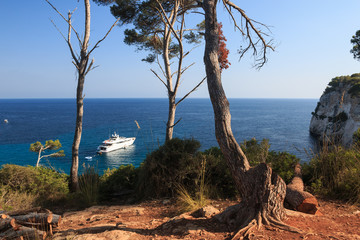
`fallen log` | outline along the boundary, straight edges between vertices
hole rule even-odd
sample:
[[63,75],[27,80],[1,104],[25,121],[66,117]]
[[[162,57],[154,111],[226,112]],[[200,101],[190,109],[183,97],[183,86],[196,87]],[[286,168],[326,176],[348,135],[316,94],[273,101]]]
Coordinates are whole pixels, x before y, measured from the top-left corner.
[[51,225],[54,227],[59,227],[61,223],[61,219],[62,219],[60,215],[54,214],[53,215],[53,219],[52,217]]
[[319,210],[319,205],[316,198],[311,193],[304,191],[304,184],[302,178],[301,170],[301,166],[298,162],[295,167],[295,175],[291,182],[287,186],[285,201],[289,204],[290,207],[298,211],[310,214],[318,215],[322,215],[322,214]]
[[22,215],[10,216],[13,218],[17,221],[33,223],[35,223],[49,224],[52,222],[53,218],[53,214],[51,213],[28,213],[30,214]]
[[45,239],[47,235],[48,234],[44,231],[38,230],[36,229],[23,226],[21,226],[16,230],[12,229],[8,229],[8,230],[2,233],[0,233],[0,239],[8,240],[17,239],[23,239],[32,240]]
[[15,221],[15,219],[9,218],[5,219],[0,219],[0,232],[2,232],[11,228],[15,230],[16,228],[17,230],[18,226]]

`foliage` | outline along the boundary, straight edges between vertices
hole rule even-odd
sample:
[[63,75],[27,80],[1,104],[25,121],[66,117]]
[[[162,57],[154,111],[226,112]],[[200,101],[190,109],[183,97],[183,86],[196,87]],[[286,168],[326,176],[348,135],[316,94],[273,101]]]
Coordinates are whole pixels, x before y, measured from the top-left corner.
[[353,134],[352,141],[353,139],[353,145],[356,147],[360,147],[360,128],[358,128]]
[[[162,36],[165,28],[164,19],[160,16],[158,11],[159,9],[158,2],[154,0],[141,1],[133,0],[127,0],[125,1],[115,1],[115,4],[111,6],[111,12],[115,17],[120,18],[121,24],[133,24],[133,28],[124,30],[125,37],[124,42],[129,45],[136,45],[138,50],[145,50],[151,53],[145,58],[141,60],[152,63],[156,59],[156,55],[162,55],[166,41],[166,37]],[[167,47],[170,59],[178,55],[180,49],[179,47],[179,43],[175,41],[175,36]],[[189,43],[199,43],[200,36],[197,32],[191,31],[183,36]],[[175,1],[162,1],[161,5],[165,12],[169,13],[175,9]],[[193,2],[190,1],[184,2],[185,6],[182,6],[181,11],[185,11]],[[98,0],[95,2],[100,2],[106,4],[110,1],[104,0]]]
[[[5,164],[0,170],[0,187],[3,201],[4,199],[8,202],[20,203],[10,199],[15,196],[17,196],[20,202],[23,198],[29,199],[29,203],[38,204],[46,204],[63,199],[69,191],[68,186],[68,177],[66,174],[60,173],[52,169],[43,167],[36,168],[31,166],[26,167],[8,164]],[[10,207],[20,207],[18,206],[7,206]]]
[[286,184],[290,183],[294,176],[294,171],[295,165],[301,160],[296,157],[296,156],[291,154],[287,152],[280,152],[270,151],[267,158],[266,163],[268,163],[273,170],[275,172],[284,180]]
[[324,92],[324,94],[329,93],[333,91],[336,91],[337,88],[345,84],[350,84],[351,86],[348,92],[352,97],[359,96],[360,94],[360,74],[357,73],[350,76],[342,76],[333,78],[329,83],[327,87]]
[[205,157],[206,161],[206,167],[205,182],[208,188],[208,193],[209,197],[214,199],[219,198],[225,199],[226,198],[235,198],[238,193],[235,186],[233,181],[232,176],[221,151],[219,147],[213,147],[201,153],[201,157]]
[[51,140],[47,140],[45,144],[46,145],[43,145],[38,141],[34,143],[31,144],[29,149],[30,151],[38,153],[38,158],[36,166],[37,168],[39,165],[39,163],[42,158],[49,157],[61,157],[65,156],[64,151],[62,150],[46,155],[41,156],[42,152],[44,152],[48,150],[50,150],[54,151],[60,149],[62,146],[59,140],[54,140],[56,141]]
[[196,160],[196,153],[200,147],[200,143],[193,139],[187,139],[183,140],[176,138],[165,142],[165,144],[159,147],[159,149],[154,151],[147,156],[145,160],[141,165],[139,171],[139,183],[137,187],[137,192],[143,197],[165,197],[169,196],[171,197],[175,196],[177,186],[181,185],[188,189],[194,189],[194,183],[193,179],[198,176],[197,172],[201,169],[201,162]]
[[[217,146],[201,152],[198,151],[200,145],[198,141],[191,139],[189,140],[173,139],[162,146],[157,150],[148,155],[139,170],[139,183],[137,187],[137,193],[144,197],[172,197],[176,196],[176,190],[185,199],[202,199],[197,197],[201,193],[200,189],[202,176],[204,176],[204,186],[206,186],[206,196],[213,198],[233,198],[237,196],[237,191],[234,185],[231,174],[221,151]],[[269,151],[269,142],[265,139],[259,142],[255,139],[251,139],[250,141],[246,141],[241,145],[253,166],[261,162],[266,162],[288,183],[293,177],[295,164],[300,160],[294,156],[285,152],[279,152]]]
[[287,183],[291,181],[294,176],[294,168],[296,164],[300,161],[297,157],[287,152],[281,152],[269,151],[270,145],[268,139],[263,139],[260,143],[254,138],[249,141],[244,141],[241,145],[241,147],[248,159],[251,166],[255,166],[260,163],[264,162],[268,164],[273,170],[275,172]]
[[350,149],[346,149],[341,146],[337,146],[329,143],[324,143],[320,151],[313,157],[309,163],[303,164],[303,178],[305,183],[310,186],[311,190],[316,193],[354,202],[360,202],[360,152],[358,147],[356,146]]
[[240,145],[241,148],[247,157],[251,166],[254,166],[260,163],[262,163],[266,162],[267,157],[270,146],[269,141],[268,139],[263,139],[260,143],[254,138],[250,139],[252,140],[246,140],[242,143]]
[[100,178],[100,191],[102,196],[107,196],[115,192],[120,192],[126,190],[135,190],[136,185],[138,177],[138,168],[136,168],[132,165],[131,164],[129,165],[122,165],[117,169],[109,169],[105,170],[103,175]]
[[87,207],[87,206],[91,206],[97,204],[99,200],[99,193],[100,179],[96,169],[92,166],[85,166],[84,164],[84,171],[79,177],[79,193],[83,204]]
[[178,203],[180,204],[181,208],[184,212],[191,211],[193,211],[200,208],[205,206],[208,202],[208,188],[206,184],[205,185],[206,163],[206,158],[203,158],[201,165],[200,180],[196,187],[197,187],[194,198],[186,188],[180,185],[179,185],[177,190],[178,194]]
[[220,66],[220,70],[226,69],[232,64],[228,61],[228,57],[229,51],[226,47],[226,43],[225,43],[227,40],[224,35],[222,29],[223,26],[222,23],[218,23],[219,39],[219,44],[218,57]]
[[355,35],[353,35],[351,40],[350,41],[353,46],[353,47],[350,51],[353,55],[354,59],[360,60],[360,30],[359,30],[357,31],[356,31]]

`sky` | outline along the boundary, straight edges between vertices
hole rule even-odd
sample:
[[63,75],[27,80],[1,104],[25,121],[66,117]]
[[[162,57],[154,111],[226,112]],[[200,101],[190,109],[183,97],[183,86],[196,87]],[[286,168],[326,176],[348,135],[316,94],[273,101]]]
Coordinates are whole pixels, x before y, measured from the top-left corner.
[[[218,20],[223,23],[224,34],[227,39],[227,46],[230,51],[229,59],[231,66],[222,73],[222,82],[228,98],[319,98],[330,80],[335,77],[360,72],[360,62],[355,60],[349,51],[352,47],[350,39],[360,27],[360,0],[308,0],[296,1],[274,0],[253,0],[237,3],[251,18],[270,26],[273,40],[276,46],[275,51],[270,53],[267,64],[259,70],[253,67],[254,62],[250,53],[239,61],[238,48],[245,45],[238,31],[234,31],[233,23],[222,6],[218,5]],[[66,43],[49,19],[52,19],[64,34],[67,30],[66,24],[44,0],[35,1],[0,1],[0,98],[76,98],[76,72]],[[123,32],[127,26],[117,26],[92,54],[98,67],[89,73],[86,78],[84,93],[86,98],[165,98],[167,93],[165,88],[149,69],[158,70],[156,65],[146,63],[141,61],[147,54],[123,43]],[[184,75],[178,95],[180,97],[193,88],[205,75],[205,69],[203,61],[204,42],[188,56],[187,64],[195,63]],[[98,6],[92,2],[92,20],[90,42],[91,47],[101,39],[116,19],[110,14],[109,6]],[[74,25],[78,32],[83,32],[84,7],[82,1],[68,0],[53,0],[52,2],[65,16],[68,11],[77,8],[73,16]],[[207,86],[204,84],[190,96],[196,98],[208,98]],[[202,17],[188,17],[186,21],[189,25]]]

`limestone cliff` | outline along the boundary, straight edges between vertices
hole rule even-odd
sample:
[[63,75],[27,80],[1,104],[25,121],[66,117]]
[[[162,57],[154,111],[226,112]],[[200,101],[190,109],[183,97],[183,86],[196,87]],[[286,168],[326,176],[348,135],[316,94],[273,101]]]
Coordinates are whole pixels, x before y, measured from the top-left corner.
[[351,146],[353,133],[360,127],[360,74],[354,74],[350,76],[344,76],[333,78],[321,97],[314,112],[312,112],[312,118],[310,124],[310,133],[321,141],[325,138],[336,142],[346,146]]

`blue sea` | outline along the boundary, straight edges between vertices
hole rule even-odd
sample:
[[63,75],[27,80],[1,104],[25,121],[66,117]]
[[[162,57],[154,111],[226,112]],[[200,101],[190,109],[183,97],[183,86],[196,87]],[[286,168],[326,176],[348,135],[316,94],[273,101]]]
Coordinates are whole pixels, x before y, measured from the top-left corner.
[[[123,164],[132,164],[138,167],[148,154],[164,142],[165,131],[168,109],[168,99],[85,99],[84,106],[84,112],[83,131],[80,148],[80,170],[82,165],[95,165],[101,174],[106,168],[116,168]],[[41,159],[41,163],[69,174],[71,163],[71,150],[75,126],[76,103],[74,99],[0,99],[0,164],[36,165],[37,154],[29,151],[30,144],[37,141],[44,142],[50,139],[59,139],[65,152],[65,157]],[[253,138],[260,140],[266,138],[270,140],[271,150],[278,151],[287,151],[297,156],[303,161],[309,161],[306,151],[313,149],[313,141],[309,134],[309,125],[311,117],[311,112],[316,108],[317,99],[229,99],[232,118],[232,131],[239,142]],[[174,137],[183,138],[195,138],[201,142],[201,151],[217,145],[214,130],[214,120],[212,107],[209,99],[186,99],[177,107],[176,118],[181,120],[174,130]],[[136,136],[136,140],[133,146],[120,150],[101,155],[96,155],[96,147],[115,131],[123,136],[130,137]],[[135,119],[139,124],[141,129],[136,128]],[[9,123],[4,123],[4,119],[8,119]],[[84,157],[93,157],[90,160]]]

